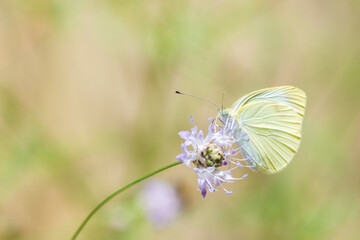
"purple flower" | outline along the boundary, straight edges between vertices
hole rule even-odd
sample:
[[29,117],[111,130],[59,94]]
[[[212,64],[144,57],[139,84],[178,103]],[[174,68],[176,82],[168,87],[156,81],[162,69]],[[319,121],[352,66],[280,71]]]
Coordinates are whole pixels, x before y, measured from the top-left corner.
[[173,186],[166,182],[158,180],[152,180],[147,183],[141,194],[142,205],[149,220],[152,223],[158,228],[164,228],[170,223],[180,214],[181,206],[181,201],[179,196],[177,192]]
[[[247,143],[246,135],[241,133],[241,130],[236,122],[229,117],[225,122],[223,127],[220,127],[213,121],[209,124],[208,133],[205,137],[201,130],[197,132],[197,128],[196,124],[190,131],[180,131],[179,136],[185,140],[181,145],[182,153],[175,158],[184,163],[187,167],[191,168],[191,163],[193,163],[195,172],[198,176],[198,183],[202,196],[205,198],[207,191],[212,192],[217,191],[217,187],[221,186],[227,194],[233,193],[223,187],[223,183],[231,182],[245,178],[247,174],[240,178],[235,178],[230,174],[234,169],[244,167],[240,162],[247,160],[235,157],[242,149],[242,145]],[[191,121],[193,124],[193,119],[191,116]],[[218,126],[220,130],[215,130]],[[227,164],[227,169],[223,169]]]

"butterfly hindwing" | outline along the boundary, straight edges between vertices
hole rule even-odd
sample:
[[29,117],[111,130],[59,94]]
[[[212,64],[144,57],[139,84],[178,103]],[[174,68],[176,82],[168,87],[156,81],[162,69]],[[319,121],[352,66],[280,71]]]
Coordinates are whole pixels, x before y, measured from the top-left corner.
[[301,138],[301,130],[302,116],[293,108],[285,104],[276,102],[262,101],[250,101],[237,111],[235,116],[241,128],[241,131],[246,133],[249,139],[249,143],[242,145],[242,154],[250,159],[251,164],[255,164],[254,168],[261,172],[269,174],[278,172],[287,166],[294,156],[298,149]]

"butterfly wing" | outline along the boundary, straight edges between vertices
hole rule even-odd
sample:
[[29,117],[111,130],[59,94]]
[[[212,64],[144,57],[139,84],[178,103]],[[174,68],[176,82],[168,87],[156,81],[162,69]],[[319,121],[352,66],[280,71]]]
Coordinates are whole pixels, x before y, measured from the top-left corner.
[[255,101],[265,101],[279,103],[287,105],[292,108],[301,116],[303,117],[306,103],[306,94],[302,90],[292,86],[282,86],[280,87],[268,88],[255,91],[248,94],[244,96],[235,102],[231,107],[232,111],[236,113],[244,106]]
[[263,173],[270,174],[278,172],[287,166],[298,150],[301,138],[301,125],[303,117],[290,105],[277,102],[273,102],[248,99],[244,98],[245,104],[236,113],[236,118],[241,128],[241,132],[245,132],[250,140],[246,143],[241,145],[241,149],[243,156],[248,158],[250,163],[254,168]]

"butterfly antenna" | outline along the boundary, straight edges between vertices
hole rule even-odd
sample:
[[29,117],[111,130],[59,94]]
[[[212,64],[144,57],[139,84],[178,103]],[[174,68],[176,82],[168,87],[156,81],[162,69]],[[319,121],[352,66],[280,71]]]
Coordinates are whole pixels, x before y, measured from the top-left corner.
[[222,99],[221,112],[224,108],[223,107],[224,98],[225,92],[223,92],[222,95]]
[[223,108],[219,108],[221,107],[217,104],[211,101],[197,96],[190,94],[183,93],[178,91],[175,91],[176,94],[184,95],[189,96],[200,99],[201,100],[208,102],[216,106],[218,106],[216,107],[220,110]]

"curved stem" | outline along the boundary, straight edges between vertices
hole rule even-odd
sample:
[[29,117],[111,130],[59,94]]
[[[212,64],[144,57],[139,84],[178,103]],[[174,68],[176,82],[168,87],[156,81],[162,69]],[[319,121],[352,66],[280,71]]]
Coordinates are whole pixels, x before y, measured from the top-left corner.
[[75,240],[79,234],[86,224],[95,213],[106,203],[114,197],[137,183],[138,183],[156,174],[174,166],[181,164],[181,162],[177,161],[154,171],[140,178],[139,178],[114,192],[107,197],[94,208],[78,228],[71,239]]

